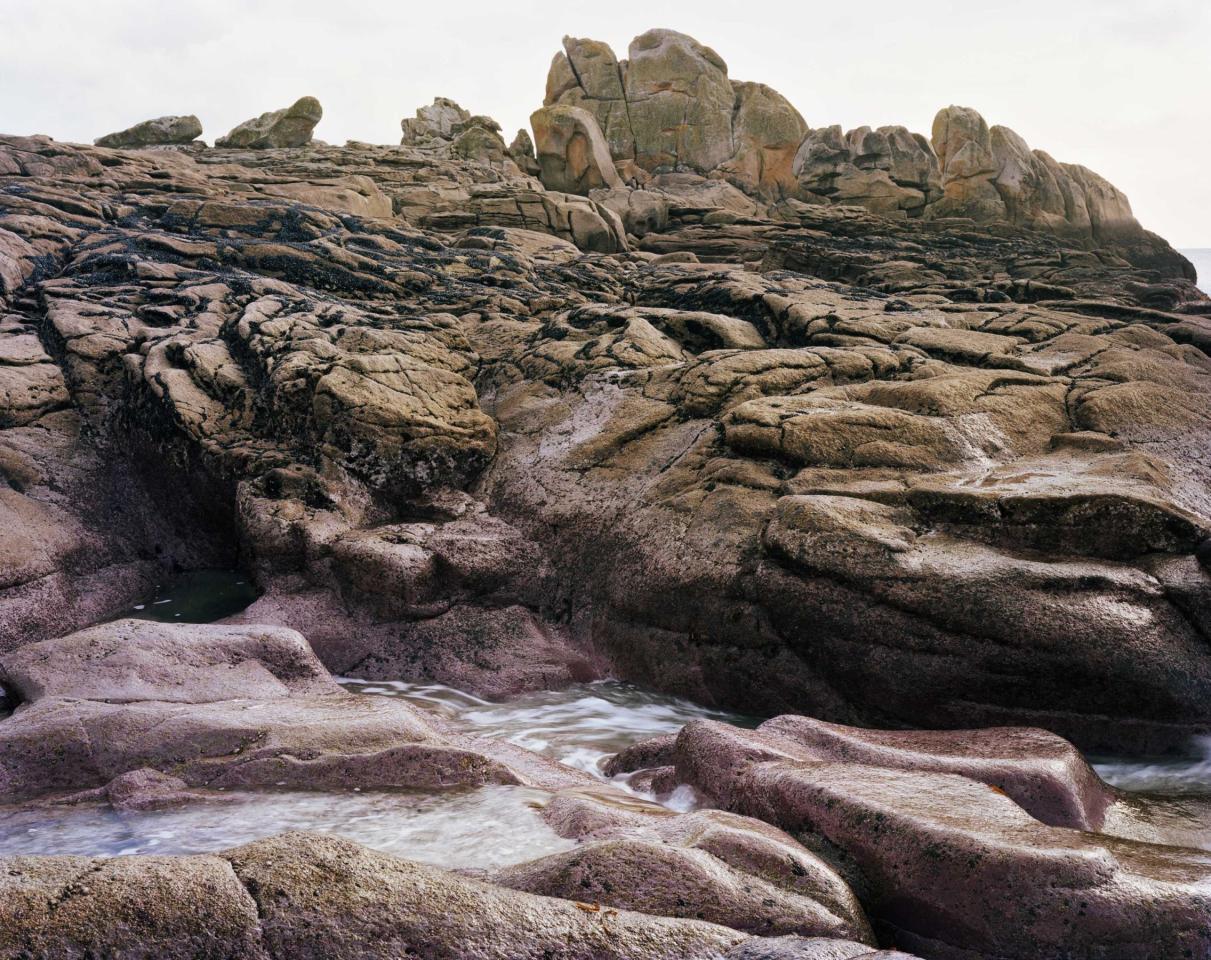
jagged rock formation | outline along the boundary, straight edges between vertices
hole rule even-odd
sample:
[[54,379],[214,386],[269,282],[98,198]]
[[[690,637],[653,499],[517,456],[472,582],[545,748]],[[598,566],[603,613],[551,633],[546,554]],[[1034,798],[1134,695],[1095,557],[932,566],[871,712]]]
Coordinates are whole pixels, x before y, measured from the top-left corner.
[[167,116],[141,122],[127,129],[100,137],[95,142],[96,146],[115,148],[134,148],[157,145],[176,145],[189,143],[202,136],[202,125],[196,116]]
[[421,107],[416,110],[415,117],[402,119],[401,124],[402,135],[401,143],[405,145],[415,145],[428,143],[434,140],[453,141],[458,132],[455,128],[466,124],[471,118],[471,114],[449,98],[437,97],[431,105]]
[[[1180,273],[1184,268],[1166,244],[1140,227],[1124,194],[1088,168],[1057,162],[1005,127],[992,127],[972,108],[949,106],[936,115],[930,140],[901,126],[861,127],[843,133],[839,125],[811,130],[786,98],[764,85],[729,80],[725,63],[713,50],[676,31],[652,30],[633,40],[627,60],[619,61],[606,43],[566,37],[549,70],[544,109],[535,113],[535,129],[546,126],[547,111],[560,106],[581,107],[593,116],[623,178],[638,187],[632,170],[654,174],[679,172],[724,179],[760,202],[784,200],[859,206],[885,217],[964,218],[983,224],[1005,224],[1051,234],[1085,248],[1106,248],[1141,266],[1163,261]],[[584,193],[608,183],[603,175],[568,176],[563,159],[541,170],[547,186]],[[581,122],[585,142],[598,140]],[[562,146],[554,144],[549,154],[562,158]]]
[[843,135],[839,125],[809,132],[803,139],[795,155],[792,171],[797,181],[800,196],[810,201],[822,200],[843,205],[857,205],[886,216],[918,216],[942,195],[938,161],[929,143],[899,126],[882,127],[877,130],[862,126]]
[[609,46],[595,41],[564,38],[564,52],[556,55],[549,72],[545,103],[581,106],[596,118],[615,160],[631,160],[648,172],[683,169],[703,174],[717,169],[758,196],[779,198],[793,181],[790,164],[807,128],[797,111],[775,91],[761,84],[731,82],[725,63],[714,51],[685,35],[669,30],[651,30],[631,42],[628,61],[618,62]]
[[[444,155],[487,164],[503,169],[510,175],[521,175],[522,169],[512,152],[514,148],[506,146],[500,134],[500,126],[491,118],[472,114],[450,99],[438,97],[430,106],[418,108],[415,117],[401,120],[402,135],[401,144],[440,150]],[[529,167],[533,162],[533,147],[529,151]],[[523,151],[521,163],[525,163],[526,156]]]
[[311,141],[314,128],[322,118],[322,107],[314,97],[305,96],[287,108],[266,113],[241,123],[216,141],[216,146],[241,149],[260,149],[304,146]]
[[509,154],[522,172],[528,175],[538,177],[540,170],[536,155],[536,148],[528,132],[524,129],[519,129],[514,139],[508,147]]
[[928,210],[930,216],[966,216],[983,223],[1004,221],[1086,241],[1097,246],[1114,246],[1119,239],[1129,239],[1141,232],[1126,197],[1101,177],[1084,167],[1058,163],[1043,151],[1032,151],[1021,137],[1006,127],[988,127],[983,118],[971,109],[951,106],[939,112],[934,122],[932,141],[940,162],[944,198]]

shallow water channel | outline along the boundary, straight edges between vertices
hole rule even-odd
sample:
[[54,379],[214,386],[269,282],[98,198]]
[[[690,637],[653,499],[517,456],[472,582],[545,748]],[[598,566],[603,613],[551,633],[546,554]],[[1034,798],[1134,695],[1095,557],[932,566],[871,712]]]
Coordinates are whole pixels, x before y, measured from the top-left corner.
[[[548,796],[542,791],[516,786],[489,786],[438,794],[401,791],[228,792],[213,800],[163,810],[114,812],[108,806],[0,807],[0,854],[82,854],[89,855],[176,854],[215,851],[291,829],[330,832],[380,850],[447,867],[490,868],[523,861],[575,846],[549,828],[538,813]],[[346,689],[362,695],[401,697],[423,710],[439,714],[467,732],[501,738],[603,777],[599,763],[628,744],[677,729],[698,716],[744,723],[745,719],[612,681],[581,685],[561,691],[529,694],[498,704],[444,686],[341,680]],[[673,808],[689,809],[694,795],[684,787],[661,800]],[[626,790],[624,777],[614,782]]]
[[[520,862],[574,846],[549,828],[539,814],[548,796],[539,790],[508,786],[489,786],[440,794],[352,790],[344,792],[228,792],[215,799],[159,811],[115,812],[107,806],[0,807],[0,854],[69,854],[90,855],[175,854],[214,851],[292,829],[330,832],[390,853],[451,868],[489,868]],[[613,680],[581,684],[562,690],[525,694],[503,702],[491,702],[444,685],[340,679],[345,689],[361,695],[399,697],[471,734],[504,739],[603,778],[601,763],[623,747],[650,737],[676,731],[693,719],[708,718],[752,727],[757,719],[712,709]],[[238,573],[202,570],[166,585],[128,614],[166,621],[202,622],[233,614],[255,599],[255,591]],[[1104,779],[1127,790],[1211,795],[1211,742],[1193,744],[1188,758],[1158,760],[1096,759],[1095,766]],[[696,800],[689,788],[655,799],[675,809],[690,809]],[[628,790],[626,778],[617,778],[614,785]]]

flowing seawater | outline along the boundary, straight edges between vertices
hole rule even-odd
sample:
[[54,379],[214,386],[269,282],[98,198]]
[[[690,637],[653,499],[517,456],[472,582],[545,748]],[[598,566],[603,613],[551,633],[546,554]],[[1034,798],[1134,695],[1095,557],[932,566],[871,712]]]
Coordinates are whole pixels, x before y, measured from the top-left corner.
[[[524,787],[488,786],[433,794],[398,791],[235,791],[167,810],[118,812],[102,805],[0,807],[0,854],[176,854],[214,851],[293,829],[333,833],[389,853],[450,868],[493,868],[570,848],[575,844],[556,835],[539,814],[548,794]],[[744,726],[755,726],[757,718],[706,707],[626,683],[608,680],[525,694],[503,701],[490,701],[444,685],[342,678],[339,683],[355,695],[397,697],[468,734],[505,740],[606,780],[602,767],[606,758],[638,741],[678,731],[691,720],[703,718]],[[197,571],[167,583],[127,614],[171,622],[205,622],[234,614],[257,598],[255,589],[239,572]],[[1193,743],[1188,756],[1177,758],[1093,758],[1095,769],[1109,782],[1125,790],[1211,797],[1211,738]],[[690,809],[697,798],[684,786],[664,797],[638,794],[676,809]],[[629,791],[628,777],[607,781]]]

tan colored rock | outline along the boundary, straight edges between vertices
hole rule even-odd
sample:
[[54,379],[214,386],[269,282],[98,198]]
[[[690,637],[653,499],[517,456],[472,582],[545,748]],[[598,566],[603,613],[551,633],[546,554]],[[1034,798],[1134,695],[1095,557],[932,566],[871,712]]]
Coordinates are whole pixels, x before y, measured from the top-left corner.
[[589,112],[578,107],[561,104],[540,108],[531,115],[541,179],[549,190],[588,195],[590,190],[601,188],[616,190],[624,186],[615,169],[609,150],[595,119]]
[[1096,240],[1101,243],[1112,243],[1116,238],[1138,234],[1140,227],[1133,214],[1127,197],[1104,178],[1085,167],[1073,164],[1064,164],[1063,169],[1080,188],[1089,217],[1091,229]]
[[529,133],[524,129],[519,129],[514,139],[510,144],[508,150],[510,155],[522,172],[532,176],[538,176],[541,171],[537,161],[535,147]]
[[[0,428],[27,424],[35,421],[47,412],[65,407],[70,402],[62,371],[43,354],[39,344],[38,352],[44,362],[7,363],[4,355],[0,353]],[[18,338],[4,338],[0,333],[0,350]],[[27,339],[36,344],[36,337],[31,336]]]
[[734,184],[749,193],[771,201],[791,194],[797,185],[793,169],[794,158],[808,128],[800,114],[785,98],[764,84],[732,81],[735,101],[732,124],[732,140],[735,152],[733,157],[718,167]]
[[598,189],[590,192],[590,198],[614,212],[620,219],[627,234],[637,237],[662,231],[668,224],[670,203],[666,194],[653,190],[624,188],[618,189]]
[[470,120],[471,114],[449,98],[436,97],[431,105],[418,107],[414,118],[404,118],[401,122],[402,135],[401,144],[408,145],[426,144],[436,140],[451,141],[455,136],[455,127]]
[[736,96],[727,75],[727,64],[711,49],[685,35],[671,30],[651,30],[635,38],[630,44],[625,72],[625,91],[629,121],[635,141],[635,159],[644,168],[652,171],[685,168],[705,174],[729,160],[735,151],[731,120]]
[[982,116],[972,108],[952,106],[940,110],[934,119],[931,140],[940,165],[943,196],[929,211],[932,217],[963,216],[982,221],[1005,219],[1007,214],[1004,203],[993,182],[999,170],[992,151],[991,133]]
[[[616,671],[713,702],[907,726],[1026,722],[1066,731],[1090,748],[1153,751],[1207,730],[1208,655],[1196,628],[1211,595],[1202,564],[1207,492],[1207,330],[1188,287],[1177,255],[1153,268],[1026,230],[886,219],[856,206],[781,201],[777,219],[719,174],[666,173],[614,202],[634,227],[648,218],[634,201],[658,201],[637,255],[580,256],[571,240],[602,254],[623,252],[622,229],[605,200],[543,190],[531,181],[435,147],[311,146],[295,151],[109,152],[31,138],[0,138],[6,301],[20,370],[35,326],[75,410],[51,410],[0,435],[13,562],[3,591],[0,636],[15,645],[67,632],[133,600],[110,586],[157,554],[191,566],[198,554],[147,519],[154,507],[193,538],[209,534],[228,557],[235,538],[269,594],[261,608],[279,624],[305,626],[329,666],[438,673],[497,695]],[[266,191],[293,184],[301,190],[364,176],[401,211],[398,220],[366,218]],[[872,130],[845,142],[846,153],[892,179],[893,162]],[[89,724],[138,731],[113,704],[89,707]],[[155,497],[131,479],[105,493],[109,474],[161,477]],[[1081,432],[1109,438],[1102,443],[1053,440]],[[552,241],[510,235],[513,229],[545,231]]]
[[314,97],[306,96],[297,101],[290,107],[267,113],[243,123],[232,129],[227,135],[216,140],[216,147],[253,149],[301,147],[311,141],[313,130],[322,117],[322,106]]
[[859,205],[885,216],[918,216],[939,192],[937,164],[930,150],[902,127],[858,128],[843,135],[838,125],[811,132],[803,140],[794,159],[793,172],[801,195],[821,198],[833,203]]
[[[686,35],[668,30],[652,30],[636,38],[630,46],[628,61],[619,62],[608,45],[596,41],[564,38],[564,52],[555,57],[548,77],[546,105],[565,104],[586,108],[596,117],[613,160],[633,160],[645,171],[690,170],[705,174],[729,160],[735,152],[732,118],[737,108],[737,94],[727,76],[727,66],[716,53]],[[736,175],[762,180],[760,151],[768,146],[772,156],[787,150],[784,140],[794,138],[785,129],[793,110],[770,90],[764,96],[754,89],[744,91],[750,102],[744,121],[749,143]],[[778,179],[771,171],[770,184]]]
[[322,180],[294,183],[271,183],[258,186],[258,192],[270,196],[285,198],[337,213],[347,213],[357,216],[390,219],[393,214],[392,201],[372,179],[356,175],[336,180]]
[[202,126],[196,115],[187,116],[167,116],[141,122],[127,129],[103,136],[94,141],[96,146],[115,148],[134,148],[158,145],[187,144],[202,136]]
[[609,45],[595,40],[563,37],[564,51],[554,57],[548,77],[544,104],[548,106],[561,103],[582,107],[594,115],[614,158],[635,158],[635,138],[631,126],[623,83],[623,69]]
[[1071,230],[1079,233],[1079,226],[1070,223],[1064,190],[1060,184],[1060,178],[1068,180],[1067,189],[1070,196],[1075,186],[1062,169],[1034,153],[1018,134],[1004,126],[993,126],[990,130],[991,150],[997,166],[995,185],[1006,206],[1008,219],[1011,223],[1029,225],[1061,234]]
[[513,161],[498,130],[481,123],[471,123],[459,132],[450,147],[451,153],[456,157],[490,165],[500,166]]

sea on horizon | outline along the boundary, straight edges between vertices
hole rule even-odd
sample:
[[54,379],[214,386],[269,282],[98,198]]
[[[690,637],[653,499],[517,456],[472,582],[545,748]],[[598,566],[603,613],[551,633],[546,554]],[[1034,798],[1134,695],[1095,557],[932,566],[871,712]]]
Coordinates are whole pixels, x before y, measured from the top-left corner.
[[1197,283],[1200,289],[1211,295],[1211,248],[1195,248],[1193,249],[1182,249],[1178,251],[1193,263],[1198,273]]

